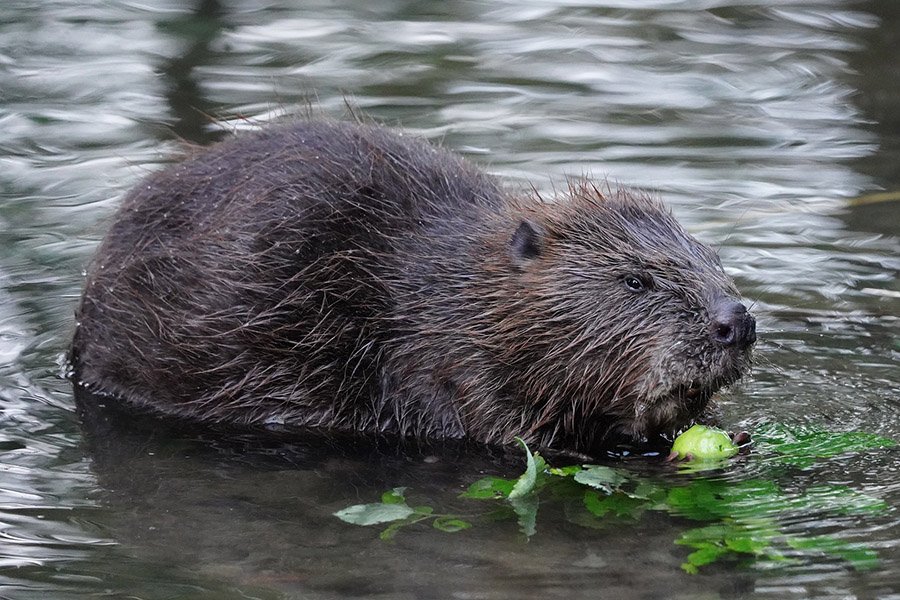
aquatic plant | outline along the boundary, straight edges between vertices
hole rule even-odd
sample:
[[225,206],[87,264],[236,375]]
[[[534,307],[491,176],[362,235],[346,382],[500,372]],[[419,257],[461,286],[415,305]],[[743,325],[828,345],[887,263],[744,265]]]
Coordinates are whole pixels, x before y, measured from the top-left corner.
[[[516,520],[521,533],[528,538],[536,534],[539,497],[579,497],[583,512],[569,520],[584,525],[597,526],[609,521],[637,521],[645,511],[662,511],[697,525],[687,527],[673,542],[692,549],[681,566],[688,574],[727,557],[748,559],[750,564],[760,567],[793,563],[817,554],[837,557],[859,571],[876,566],[879,558],[874,548],[832,535],[810,535],[785,528],[782,523],[812,516],[883,514],[888,508],[884,501],[844,485],[813,485],[801,491],[784,489],[775,482],[776,476],[788,469],[808,468],[817,461],[845,454],[896,446],[892,440],[865,432],[831,432],[817,427],[765,424],[756,429],[754,454],[746,460],[760,460],[763,475],[741,480],[722,478],[730,464],[730,458],[677,466],[683,477],[669,478],[640,475],[625,467],[604,465],[573,465],[556,469],[518,440],[526,455],[526,470],[517,478],[485,477],[473,482],[460,497],[476,501],[501,503]],[[409,506],[402,487],[383,493],[380,503],[353,505],[334,514],[343,521],[358,525],[390,524],[381,533],[381,539],[391,539],[403,528],[431,519],[434,528],[451,533],[471,528],[473,518],[454,514],[438,514],[431,506]]]

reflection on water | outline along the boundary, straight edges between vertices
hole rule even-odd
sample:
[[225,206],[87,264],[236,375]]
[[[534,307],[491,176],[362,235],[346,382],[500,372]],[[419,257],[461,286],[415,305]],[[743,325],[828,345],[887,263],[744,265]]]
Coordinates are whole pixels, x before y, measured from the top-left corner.
[[[165,568],[192,571],[204,587],[224,579],[248,589],[273,588],[305,598],[328,598],[340,595],[370,597],[447,597],[441,592],[451,589],[459,596],[484,598],[529,597],[538,589],[542,598],[570,597],[573,586],[590,596],[602,571],[614,570],[617,580],[603,583],[606,592],[622,598],[667,597],[674,585],[688,598],[710,589],[732,590],[749,586],[750,578],[737,574],[685,582],[678,566],[683,559],[672,544],[671,530],[652,518],[589,530],[565,522],[559,506],[547,506],[558,526],[524,544],[514,521],[491,516],[488,509],[456,497],[479,471],[510,475],[522,469],[521,456],[444,444],[423,452],[410,447],[403,452],[353,439],[267,442],[248,436],[158,436],[159,428],[126,427],[111,421],[107,410],[100,421],[89,419],[87,434],[106,512],[102,519],[128,551],[139,552],[142,560]],[[406,486],[411,501],[475,517],[476,527],[461,535],[442,534],[428,527],[410,527],[388,544],[378,539],[378,531],[343,525],[329,515],[349,504],[376,500],[386,488]]]
[[[900,589],[899,472],[896,451],[844,457],[786,475],[781,485],[845,484],[886,500],[894,508],[886,517],[842,519],[840,535],[878,548],[882,564],[859,574],[832,560],[808,561],[768,573],[727,563],[691,579],[677,568],[687,552],[672,543],[685,524],[662,514],[598,530],[573,527],[548,508],[538,536],[526,544],[501,523],[449,536],[418,528],[385,545],[370,531],[333,522],[330,512],[402,484],[436,505],[453,507],[456,491],[485,472],[510,475],[518,465],[498,456],[375,454],[219,444],[201,436],[146,430],[80,428],[69,385],[58,377],[85,264],[121,192],[171,157],[183,140],[200,143],[289,114],[342,114],[347,101],[381,121],[404,126],[462,152],[501,175],[548,191],[568,176],[590,173],[657,190],[697,236],[720,247],[723,260],[756,308],[762,337],[754,376],[724,399],[729,420],[750,426],[762,420],[819,423],[838,430],[861,429],[900,439],[897,317],[900,306],[900,200],[853,204],[859,195],[900,190],[896,43],[900,35],[900,10],[891,3],[818,0],[803,3],[690,1],[626,2],[386,2],[380,3],[228,1],[92,3],[6,0],[0,8],[0,531],[0,595],[23,598],[133,595],[146,598],[405,597],[596,597],[886,597]],[[804,520],[791,526],[813,530],[821,524]]]

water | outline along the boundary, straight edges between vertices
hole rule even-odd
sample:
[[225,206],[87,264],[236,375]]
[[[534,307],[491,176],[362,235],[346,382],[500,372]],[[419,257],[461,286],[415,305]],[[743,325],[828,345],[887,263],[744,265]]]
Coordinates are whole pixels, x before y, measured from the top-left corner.
[[[900,598],[900,470],[896,450],[840,456],[777,476],[785,491],[839,483],[884,500],[889,508],[876,515],[797,516],[782,525],[789,531],[830,533],[877,549],[880,565],[864,572],[814,552],[784,566],[721,561],[690,577],[678,568],[690,550],[672,543],[688,526],[684,519],[658,512],[598,529],[576,526],[558,503],[542,505],[537,534],[525,543],[511,521],[486,522],[454,535],[418,525],[383,543],[375,530],[341,524],[329,514],[350,504],[375,501],[386,488],[407,486],[410,497],[450,512],[474,510],[456,494],[483,473],[511,476],[522,466],[508,457],[444,452],[435,457],[347,446],[283,445],[101,423],[80,424],[69,384],[59,376],[85,266],[119,197],[141,177],[168,161],[182,140],[203,143],[289,114],[343,114],[345,104],[454,148],[502,176],[547,191],[585,172],[652,189],[665,198],[690,230],[715,246],[757,313],[761,337],[753,376],[723,398],[729,424],[751,428],[768,421],[872,432],[900,440],[897,315],[900,307],[900,121],[900,7],[889,1],[812,0],[790,4],[775,1],[661,0],[643,3],[570,1],[380,2],[199,1],[99,2],[5,0],[0,10],[0,594],[5,598],[137,597],[142,598],[575,598]],[[766,457],[752,458],[720,476],[737,483],[762,469]],[[683,477],[653,465],[637,465],[667,480]]]

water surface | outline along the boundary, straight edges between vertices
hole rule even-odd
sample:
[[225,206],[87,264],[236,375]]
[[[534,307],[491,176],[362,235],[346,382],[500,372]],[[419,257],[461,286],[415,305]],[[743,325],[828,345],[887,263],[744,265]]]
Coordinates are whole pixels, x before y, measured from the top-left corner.
[[[889,510],[878,515],[799,519],[784,526],[867,544],[880,554],[879,566],[862,572],[826,556],[807,555],[786,566],[722,561],[691,577],[679,568],[689,550],[672,543],[689,524],[660,512],[598,529],[575,525],[552,501],[540,514],[538,533],[526,543],[510,521],[486,522],[454,535],[419,526],[383,543],[374,530],[341,524],[330,513],[353,503],[375,501],[384,489],[407,485],[410,496],[450,511],[472,511],[456,494],[484,473],[513,476],[522,464],[506,456],[449,452],[424,455],[348,445],[263,444],[158,428],[78,421],[70,385],[59,377],[85,266],[122,194],[146,174],[168,163],[183,142],[204,143],[285,117],[314,113],[341,116],[349,104],[380,122],[401,126],[456,150],[513,182],[551,192],[569,177],[587,174],[649,189],[665,198],[690,231],[716,247],[758,316],[761,339],[753,375],[723,397],[727,420],[734,428],[774,422],[873,432],[899,440],[900,166],[900,8],[887,1],[813,0],[806,2],[688,0],[635,3],[612,1],[335,2],[225,1],[90,2],[6,0],[0,10],[0,588],[4,597],[279,598],[577,598],[900,598],[900,470],[896,450],[841,456],[778,476],[787,491],[838,483],[886,501]],[[720,475],[738,481],[761,469],[765,456]],[[665,479],[681,477],[657,465],[643,466]]]

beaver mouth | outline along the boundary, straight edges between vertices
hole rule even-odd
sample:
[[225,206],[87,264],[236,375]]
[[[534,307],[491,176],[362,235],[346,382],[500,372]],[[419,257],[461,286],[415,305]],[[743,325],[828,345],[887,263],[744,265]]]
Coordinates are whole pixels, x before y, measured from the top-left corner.
[[637,401],[633,418],[622,422],[619,430],[635,439],[646,439],[658,434],[671,434],[699,419],[704,419],[713,403],[713,396],[722,389],[738,381],[747,370],[749,359],[742,356],[743,360],[735,360],[703,369],[698,368],[691,374],[685,373],[680,377],[670,379],[667,386],[660,386],[652,393]]
[[664,412],[669,414],[669,418],[661,417],[661,426],[667,421],[666,425],[680,427],[696,418],[706,409],[712,398],[719,390],[735,382],[738,377],[717,377],[710,380],[696,379],[674,386],[664,396],[664,401],[658,405]]
[[695,380],[689,383],[677,386],[670,393],[668,397],[683,404],[683,409],[682,414],[685,414],[692,418],[702,412],[715,392],[722,388],[725,383],[715,382],[703,382],[699,380]]
[[706,390],[703,389],[699,383],[693,383],[688,386],[684,392],[684,397],[688,399],[696,399],[700,397]]

